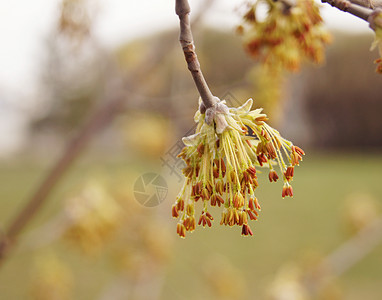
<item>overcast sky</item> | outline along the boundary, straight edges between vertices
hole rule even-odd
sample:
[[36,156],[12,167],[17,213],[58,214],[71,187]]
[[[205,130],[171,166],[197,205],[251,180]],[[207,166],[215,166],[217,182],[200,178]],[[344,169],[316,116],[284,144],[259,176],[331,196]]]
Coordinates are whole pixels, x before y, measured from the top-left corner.
[[[42,61],[42,56],[44,52],[45,40],[58,16],[60,0],[14,0],[10,1],[0,0],[0,37],[1,41],[0,48],[0,153],[2,146],[1,137],[8,136],[10,131],[15,130],[22,125],[16,113],[5,112],[6,103],[23,100],[24,104],[35,87],[39,77],[39,65]],[[158,30],[178,25],[178,20],[174,12],[174,0],[87,0],[97,3],[98,12],[94,29],[94,33],[105,46],[111,47],[136,37],[154,32]],[[239,23],[239,16],[235,10],[242,1],[226,0],[216,0],[214,5],[205,16],[204,21],[210,25],[232,29]],[[323,5],[322,13],[326,23],[330,27],[353,31],[369,31],[367,23],[348,14],[336,10],[328,5]],[[203,0],[190,0],[192,10],[196,12]]]

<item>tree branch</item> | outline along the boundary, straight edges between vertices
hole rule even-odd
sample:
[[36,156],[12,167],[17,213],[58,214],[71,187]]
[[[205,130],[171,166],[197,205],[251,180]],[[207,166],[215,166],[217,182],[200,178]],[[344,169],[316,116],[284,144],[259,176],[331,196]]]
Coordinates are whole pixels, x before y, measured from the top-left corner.
[[194,43],[191,29],[189,16],[190,12],[190,8],[189,4],[187,0],[176,0],[176,7],[175,9],[180,21],[180,33],[179,40],[183,50],[187,64],[199,93],[205,107],[206,108],[201,108],[202,111],[213,106],[216,102],[215,98],[212,94],[201,71],[200,64],[196,55]]
[[322,3],[327,3],[345,12],[347,12],[364,20],[369,23],[368,19],[373,12],[373,9],[358,5],[346,0],[321,0]]

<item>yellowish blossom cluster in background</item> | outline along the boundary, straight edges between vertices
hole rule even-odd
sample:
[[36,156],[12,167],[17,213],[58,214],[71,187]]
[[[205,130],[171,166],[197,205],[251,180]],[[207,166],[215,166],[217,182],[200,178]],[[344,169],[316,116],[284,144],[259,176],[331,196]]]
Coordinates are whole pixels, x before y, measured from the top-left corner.
[[[31,245],[40,247],[45,246],[48,254],[65,245],[65,257],[47,255],[39,256],[35,267],[31,272],[30,293],[33,299],[72,299],[72,293],[78,288],[76,278],[78,266],[69,263],[67,255],[75,257],[78,253],[77,261],[100,262],[108,266],[110,274],[114,274],[117,285],[113,286],[117,291],[122,290],[126,293],[126,298],[130,298],[140,293],[146,295],[151,294],[146,290],[142,290],[143,282],[149,282],[150,289],[155,290],[156,279],[162,271],[163,266],[169,259],[172,237],[166,229],[165,217],[161,217],[157,210],[151,210],[141,205],[131,196],[132,192],[127,184],[120,184],[126,181],[126,175],[133,180],[135,173],[124,173],[122,178],[113,177],[110,181],[106,175],[101,179],[95,178],[87,180],[72,192],[65,202],[65,206],[63,212],[57,215],[38,230],[31,240]],[[117,299],[113,295],[110,299]]]
[[[250,56],[273,68],[284,69],[291,71],[295,71],[299,70],[302,59],[307,59],[315,63],[321,63],[324,59],[324,55],[325,45],[331,41],[331,35],[324,29],[318,7],[313,0],[297,0],[293,6],[287,7],[282,1],[264,0],[259,0],[254,3],[249,5],[249,9],[244,16],[244,23],[238,29],[239,33],[243,34],[244,44],[245,48]],[[264,19],[259,20],[256,14],[259,4],[265,4],[267,7],[267,13]]]

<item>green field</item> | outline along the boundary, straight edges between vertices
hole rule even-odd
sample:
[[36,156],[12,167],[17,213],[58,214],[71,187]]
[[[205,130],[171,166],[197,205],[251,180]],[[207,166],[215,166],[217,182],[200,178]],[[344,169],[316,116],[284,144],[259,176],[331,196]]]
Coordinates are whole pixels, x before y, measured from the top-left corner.
[[[169,250],[166,259],[162,260],[158,268],[147,273],[155,274],[156,288],[160,299],[223,299],[225,294],[227,299],[264,299],[270,284],[280,268],[290,262],[306,265],[315,257],[324,257],[339,246],[351,236],[345,222],[344,212],[349,198],[359,195],[359,201],[363,202],[363,197],[376,199],[376,210],[382,208],[382,155],[376,154],[312,154],[307,156],[300,167],[296,169],[293,185],[295,195],[293,199],[281,199],[282,183],[267,183],[266,173],[260,177],[257,195],[262,206],[259,221],[251,224],[254,234],[250,239],[241,237],[239,228],[226,228],[219,225],[219,212],[214,210],[215,224],[211,229],[198,228],[184,240],[177,237],[175,231],[176,221],[170,218],[170,209],[180,183],[156,162],[145,162],[116,159],[96,164],[91,158],[72,168],[50,198],[49,202],[29,226],[28,231],[39,227],[60,210],[62,198],[86,178],[107,174],[109,178],[126,176],[126,180],[121,183],[131,190],[136,176],[147,171],[161,171],[169,185],[169,193],[165,202],[156,208],[144,208],[161,218],[163,225],[158,232],[170,230]],[[28,233],[21,237],[20,245],[0,268],[0,299],[28,299],[30,280],[34,277],[33,266],[39,253],[53,252],[73,271],[74,280],[72,299],[96,299],[115,277],[115,262],[109,258],[109,250],[95,257],[82,256],[67,244],[58,242],[30,251],[22,241]],[[8,163],[0,164],[0,226],[5,226],[48,169],[46,162],[42,165],[31,162]],[[382,243],[335,281],[335,288],[342,299],[380,299],[382,292]],[[141,263],[150,267],[150,262],[144,256]],[[138,296],[132,299],[142,299]]]

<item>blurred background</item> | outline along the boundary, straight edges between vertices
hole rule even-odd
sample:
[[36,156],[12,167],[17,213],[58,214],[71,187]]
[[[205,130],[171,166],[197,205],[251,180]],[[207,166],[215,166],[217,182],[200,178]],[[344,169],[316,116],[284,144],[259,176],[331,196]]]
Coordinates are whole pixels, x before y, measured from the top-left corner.
[[[186,66],[178,41],[178,20],[174,12],[173,1],[74,0],[34,1],[0,2],[0,145],[0,237],[4,234],[16,215],[61,158],[62,174],[47,200],[19,237],[17,245],[0,265],[0,299],[380,299],[382,275],[382,187],[381,183],[382,151],[382,78],[375,73],[373,62],[378,53],[368,51],[374,36],[367,23],[329,7],[322,7],[322,15],[333,36],[333,43],[326,49],[326,63],[318,67],[306,63],[298,74],[286,74],[280,83],[263,77],[255,62],[247,57],[235,28],[241,21],[242,4],[227,0],[191,1],[194,38],[203,71],[213,93],[233,106],[240,105],[252,97],[255,107],[264,107],[273,126],[307,153],[296,173],[294,185],[295,195],[292,199],[281,199],[281,183],[270,184],[265,176],[259,176],[260,187],[257,192],[262,208],[259,220],[254,226],[254,238],[242,238],[237,228],[220,227],[217,220],[210,229],[198,228],[184,240],[176,235],[176,221],[171,218],[171,207],[181,186],[181,162],[175,156],[182,148],[181,137],[193,132],[193,115],[197,108],[198,95]],[[214,218],[218,220],[220,211],[215,210]]]

